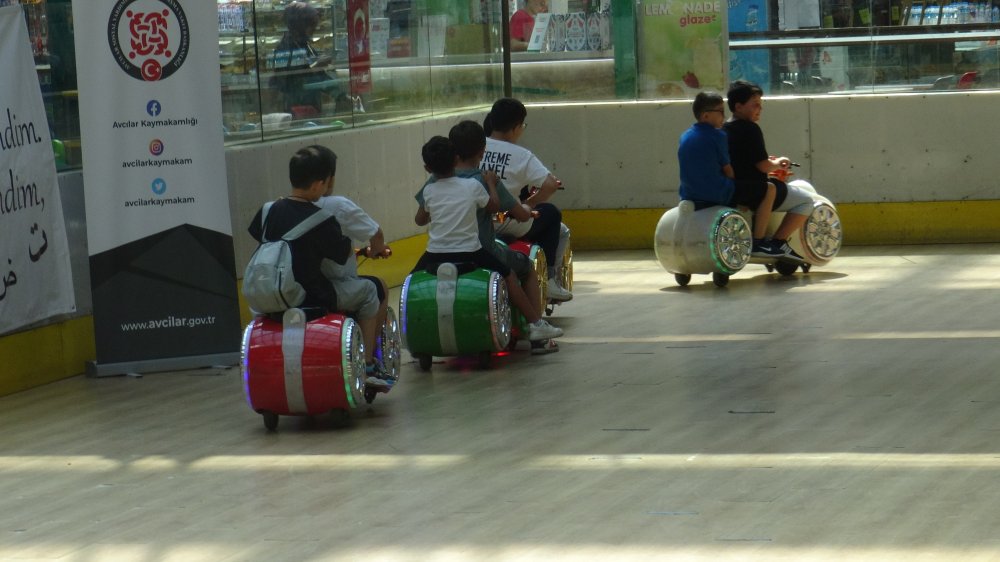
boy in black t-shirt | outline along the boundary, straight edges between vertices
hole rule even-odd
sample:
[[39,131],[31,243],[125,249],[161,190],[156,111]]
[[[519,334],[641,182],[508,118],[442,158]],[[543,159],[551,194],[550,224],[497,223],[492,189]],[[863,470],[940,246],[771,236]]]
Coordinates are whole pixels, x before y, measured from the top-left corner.
[[[735,175],[736,191],[735,200],[738,204],[757,209],[754,219],[752,256],[772,256],[776,253],[788,258],[803,260],[787,243],[788,237],[805,223],[808,215],[787,213],[771,241],[765,241],[764,237],[772,209],[780,207],[789,193],[786,183],[768,175],[777,170],[787,170],[792,162],[786,157],[770,157],[766,148],[762,131],[757,123],[762,110],[762,89],[755,84],[742,80],[731,83],[726,97],[733,117],[723,125],[728,135],[730,157]],[[773,202],[771,206],[760,204],[773,194]]]

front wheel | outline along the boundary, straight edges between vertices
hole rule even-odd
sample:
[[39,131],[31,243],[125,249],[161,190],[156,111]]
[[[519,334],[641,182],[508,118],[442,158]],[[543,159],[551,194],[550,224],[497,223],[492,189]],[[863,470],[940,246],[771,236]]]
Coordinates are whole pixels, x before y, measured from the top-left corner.
[[484,370],[489,369],[492,365],[492,353],[487,351],[479,353],[478,360],[478,364],[479,368]]
[[784,261],[780,261],[775,264],[775,268],[780,275],[785,276],[791,276],[796,272],[798,268],[798,264]]
[[717,272],[713,272],[713,283],[718,287],[724,287],[728,284],[729,280],[729,275]]
[[422,371],[430,371],[433,359],[432,356],[422,354],[417,357],[419,366]]
[[269,431],[275,431],[278,425],[279,417],[278,415],[272,412],[263,412],[262,415],[263,421],[265,428]]
[[683,287],[688,285],[691,279],[691,274],[678,274],[680,273],[674,275],[676,283],[680,286]]

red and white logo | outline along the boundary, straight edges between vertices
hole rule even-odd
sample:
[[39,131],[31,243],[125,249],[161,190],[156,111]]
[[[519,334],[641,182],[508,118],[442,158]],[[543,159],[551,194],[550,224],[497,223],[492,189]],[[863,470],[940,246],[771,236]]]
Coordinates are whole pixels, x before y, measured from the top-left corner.
[[152,82],[168,78],[182,66],[187,56],[190,45],[190,31],[188,22],[178,0],[118,0],[111,12],[108,27],[108,38],[111,51],[118,65],[129,75],[139,80]]

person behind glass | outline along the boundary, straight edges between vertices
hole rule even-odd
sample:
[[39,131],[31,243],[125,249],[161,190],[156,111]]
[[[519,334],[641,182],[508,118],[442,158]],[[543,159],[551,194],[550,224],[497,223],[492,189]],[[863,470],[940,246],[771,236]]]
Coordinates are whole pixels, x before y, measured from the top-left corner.
[[286,6],[284,12],[286,31],[273,52],[274,62],[274,73],[269,84],[280,92],[283,111],[298,115],[305,111],[318,113],[322,111],[322,103],[324,92],[318,89],[306,89],[307,84],[329,80],[330,76],[323,69],[331,63],[330,57],[323,55],[312,46],[312,37],[318,26],[320,19],[319,11],[307,2],[295,1]]
[[[495,171],[507,188],[518,194],[536,215],[532,220],[522,223],[507,221],[497,226],[497,234],[503,239],[524,239],[539,245],[545,253],[548,264],[548,293],[551,300],[566,301],[573,299],[572,293],[558,283],[557,267],[570,244],[570,230],[562,221],[561,211],[549,200],[561,186],[561,182],[550,172],[532,152],[516,144],[526,128],[526,108],[520,101],[512,98],[502,98],[496,101],[484,121],[483,127],[487,135],[486,148],[480,167],[484,170]],[[537,188],[534,192],[529,191],[528,186]]]
[[[338,312],[351,315],[357,320],[362,332],[366,370],[366,384],[388,389],[392,384],[384,365],[374,357],[377,335],[386,318],[388,305],[388,290],[384,280],[374,276],[359,276],[356,259],[350,258],[343,265],[329,259],[322,260],[321,269],[324,275],[332,284],[337,296]],[[335,179],[334,175],[326,192],[316,203],[318,207],[331,213],[339,224],[344,235],[365,245],[365,256],[376,258],[389,256],[392,250],[386,245],[383,230],[361,207],[346,197],[332,195]]]
[[[316,144],[301,149],[294,153],[289,162],[290,194],[272,203],[266,218],[266,224],[262,224],[263,208],[256,213],[248,228],[250,235],[259,242],[277,240],[308,217],[321,210],[314,203],[332,187],[336,166],[336,158],[328,148]],[[301,308],[319,308],[327,312],[338,311],[337,295],[333,286],[321,271],[321,261],[327,258],[341,265],[353,257],[351,240],[343,235],[338,221],[331,216],[298,238],[289,242],[294,279],[304,288],[306,295]]]
[[429,225],[427,249],[414,268],[414,272],[442,263],[471,263],[498,273],[504,277],[511,303],[524,315],[529,324],[529,341],[541,341],[562,336],[562,330],[546,322],[521,288],[517,277],[511,268],[481,245],[477,220],[477,210],[493,213],[500,207],[496,190],[497,176],[493,172],[484,174],[486,191],[476,179],[455,176],[455,169],[458,158],[454,147],[448,137],[434,136],[422,147],[422,155],[426,170],[435,176],[435,181],[424,186],[418,195],[419,207],[414,218],[418,226]]
[[534,27],[535,17],[538,13],[543,13],[548,12],[547,0],[525,0],[524,7],[518,10],[512,15],[509,26],[510,27],[511,47],[511,51],[526,51]]
[[[804,260],[787,243],[788,237],[805,224],[812,208],[813,198],[810,194],[769,175],[779,170],[787,171],[792,163],[787,157],[771,157],[767,151],[762,130],[757,123],[761,116],[763,91],[758,85],[744,80],[737,80],[730,84],[727,94],[727,102],[733,116],[723,126],[727,133],[730,157],[735,175],[736,201],[751,208],[760,203],[754,220],[752,256],[771,256],[778,255],[797,260]],[[769,241],[764,238],[772,209],[786,213],[781,223]],[[773,190],[774,202],[772,206],[764,206],[762,202]]]

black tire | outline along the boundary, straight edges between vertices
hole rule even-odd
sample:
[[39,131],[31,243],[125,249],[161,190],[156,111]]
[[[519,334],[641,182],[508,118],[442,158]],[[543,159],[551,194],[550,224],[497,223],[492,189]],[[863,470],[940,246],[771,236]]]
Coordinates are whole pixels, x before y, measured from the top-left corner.
[[432,356],[422,354],[417,357],[420,370],[425,371],[430,371],[433,360]]
[[803,273],[808,273],[811,269],[811,264],[807,263],[805,263],[800,266]]
[[799,265],[795,263],[791,263],[786,261],[780,261],[775,264],[775,268],[780,275],[785,276],[790,276],[794,274],[798,269]]
[[277,414],[270,412],[262,412],[263,421],[265,428],[269,431],[276,431],[277,427],[278,427],[279,417]]
[[713,283],[718,287],[725,287],[728,283],[730,278],[729,275],[717,272],[713,272]]
[[376,399],[377,392],[373,389],[366,388],[364,392],[364,398],[366,403],[370,404]]
[[676,283],[680,286],[683,287],[688,285],[691,279],[691,274],[681,274],[679,273],[674,275]]
[[479,354],[478,359],[478,365],[480,369],[489,369],[492,364],[492,359],[493,357],[491,352],[485,351]]

